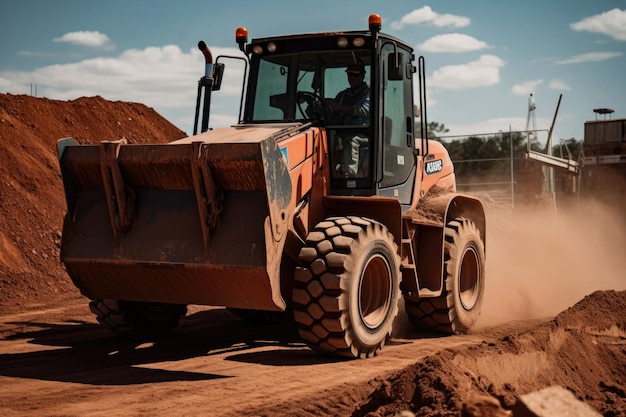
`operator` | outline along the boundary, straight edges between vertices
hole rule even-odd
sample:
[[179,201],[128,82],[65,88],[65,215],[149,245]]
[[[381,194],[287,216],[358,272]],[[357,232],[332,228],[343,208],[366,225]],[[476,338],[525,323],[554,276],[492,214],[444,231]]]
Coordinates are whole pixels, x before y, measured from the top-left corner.
[[[335,114],[334,121],[336,124],[365,126],[369,123],[370,93],[368,85],[364,82],[365,74],[365,65],[360,61],[348,66],[346,71],[350,87],[340,92],[333,101],[328,103]],[[340,173],[348,177],[356,177],[359,170],[359,150],[361,145],[368,142],[369,138],[355,134],[340,137],[339,149],[342,150],[342,160],[340,166]]]

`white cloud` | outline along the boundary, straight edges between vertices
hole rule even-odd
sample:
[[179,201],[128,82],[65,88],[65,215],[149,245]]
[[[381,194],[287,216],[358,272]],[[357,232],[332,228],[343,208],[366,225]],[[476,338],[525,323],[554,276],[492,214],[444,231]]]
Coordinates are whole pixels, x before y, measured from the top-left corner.
[[[186,52],[174,45],[128,50],[116,57],[88,59],[72,63],[42,67],[30,72],[18,71],[0,71],[0,90],[16,94],[25,94],[30,84],[37,84],[38,96],[61,100],[72,100],[79,97],[100,95],[106,99],[134,102],[139,102],[156,109],[163,114],[188,114],[189,125],[193,122],[193,112],[196,100],[197,82],[204,73],[204,59],[198,49],[194,48]],[[225,118],[231,120],[237,116],[243,73],[243,69],[240,64],[233,65],[231,61],[226,61],[227,67],[221,89],[214,93],[214,104],[232,101],[233,105],[224,110]],[[242,53],[236,48],[212,48],[213,56],[224,55],[238,56]],[[212,120],[221,120],[216,113],[214,119],[212,113]],[[186,125],[183,130],[191,131]]]
[[402,29],[406,25],[416,25],[434,20],[437,15],[429,6],[425,6],[421,8],[414,10],[400,19],[400,21],[395,21],[390,24],[393,29]]
[[532,93],[534,93],[536,89],[539,85],[543,83],[543,79],[539,79],[537,80],[533,80],[524,82],[520,84],[517,84],[512,87],[512,93],[519,96],[527,96]]
[[16,87],[14,83],[10,79],[6,78],[0,74],[0,92],[7,92],[15,94],[21,94],[26,93],[28,87],[24,84],[20,86],[20,87],[16,89],[15,87]]
[[238,123],[238,119],[237,121],[238,114],[232,113],[234,114],[221,114],[213,111],[211,115],[210,122],[211,120],[211,126],[216,127],[222,127],[234,125]]
[[433,24],[438,27],[448,27],[448,26],[460,28],[461,27],[465,27],[470,25],[471,21],[468,17],[461,16],[449,14],[437,15],[433,21]]
[[97,47],[112,49],[113,46],[108,36],[97,31],[79,31],[75,32],[70,32],[65,34],[60,37],[52,39],[55,42],[63,42],[78,45],[99,48]]
[[488,44],[482,41],[480,41],[471,36],[457,33],[453,33],[451,34],[437,35],[418,45],[417,48],[423,51],[432,52],[459,52],[474,51],[489,48]]
[[564,91],[568,91],[572,90],[572,87],[563,81],[558,79],[554,79],[556,80],[552,80],[549,84],[549,88],[555,90]]
[[403,28],[407,25],[418,25],[424,23],[431,23],[438,27],[445,27],[449,26],[454,27],[467,27],[472,21],[467,17],[449,14],[440,14],[433,11],[431,7],[427,6],[423,6],[422,8],[414,10],[401,18],[399,21],[395,21],[391,23],[391,28],[398,30]]
[[576,55],[564,60],[557,60],[556,63],[559,64],[572,64],[588,62],[594,62],[607,60],[622,56],[624,54],[621,52],[591,52],[593,53],[588,53]]
[[499,69],[505,65],[505,61],[494,55],[482,55],[478,60],[465,64],[445,66],[435,70],[430,78],[429,85],[432,87],[438,87],[443,89],[460,90],[481,87],[486,87],[496,85],[500,80]]
[[581,21],[569,24],[572,30],[579,31],[586,31],[594,33],[598,33],[606,35],[620,41],[626,41],[626,10],[621,10],[616,8],[609,11],[583,19]]

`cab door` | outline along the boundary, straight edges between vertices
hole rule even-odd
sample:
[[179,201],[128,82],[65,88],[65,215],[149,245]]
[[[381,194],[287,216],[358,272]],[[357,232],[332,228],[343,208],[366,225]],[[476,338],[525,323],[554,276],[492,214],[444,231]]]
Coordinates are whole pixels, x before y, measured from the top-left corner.
[[412,53],[391,41],[382,44],[381,51],[381,81],[380,86],[381,108],[380,123],[381,147],[382,151],[378,165],[381,169],[378,178],[378,194],[397,197],[401,204],[410,204],[416,176],[416,157],[414,120],[413,109],[413,88],[412,75],[414,71],[411,59]]

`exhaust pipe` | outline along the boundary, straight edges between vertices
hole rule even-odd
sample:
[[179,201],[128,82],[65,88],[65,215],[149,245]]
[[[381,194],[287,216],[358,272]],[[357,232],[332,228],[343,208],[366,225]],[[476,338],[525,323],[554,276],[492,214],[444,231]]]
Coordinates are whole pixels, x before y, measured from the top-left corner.
[[199,41],[198,46],[205,58],[205,77],[212,77],[213,73],[212,70],[213,58],[210,50],[204,41]]
[[196,135],[200,110],[200,104],[202,100],[203,91],[204,89],[204,94],[202,106],[202,110],[201,133],[208,131],[211,94],[213,87],[213,59],[212,54],[206,43],[203,41],[199,41],[198,47],[205,57],[205,75],[199,80],[198,85],[195,116],[194,123],[194,129],[193,134]]

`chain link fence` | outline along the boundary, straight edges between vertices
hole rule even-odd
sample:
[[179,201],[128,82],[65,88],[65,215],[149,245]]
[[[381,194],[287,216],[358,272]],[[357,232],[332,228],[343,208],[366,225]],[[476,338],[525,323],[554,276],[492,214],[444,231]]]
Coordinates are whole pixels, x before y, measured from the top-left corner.
[[512,131],[504,132],[466,135],[462,136],[441,136],[437,138],[447,149],[454,164],[458,191],[479,197],[487,206],[512,208],[517,204],[525,204],[548,200],[556,201],[563,193],[565,177],[551,168],[525,157],[525,153],[530,150],[547,153],[548,130],[527,131]]

